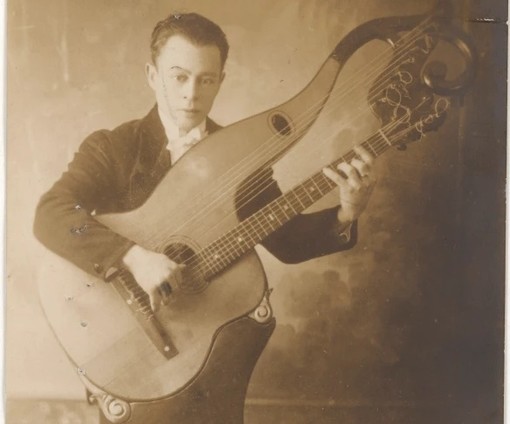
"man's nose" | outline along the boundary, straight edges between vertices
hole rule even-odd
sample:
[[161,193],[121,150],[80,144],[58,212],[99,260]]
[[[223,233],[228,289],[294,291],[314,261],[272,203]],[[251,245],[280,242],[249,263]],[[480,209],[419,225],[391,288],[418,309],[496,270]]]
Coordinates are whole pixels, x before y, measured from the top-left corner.
[[199,86],[197,81],[193,79],[190,78],[187,82],[184,87],[184,98],[190,100],[196,100],[198,97],[198,92]]

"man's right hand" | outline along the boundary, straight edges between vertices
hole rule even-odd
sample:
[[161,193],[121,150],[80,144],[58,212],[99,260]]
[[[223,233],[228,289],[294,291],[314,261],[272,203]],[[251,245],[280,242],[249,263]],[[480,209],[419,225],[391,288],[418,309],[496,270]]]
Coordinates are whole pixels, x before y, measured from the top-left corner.
[[122,259],[127,268],[141,287],[149,296],[152,310],[156,312],[159,308],[160,304],[165,301],[169,293],[165,293],[165,291],[160,289],[160,285],[165,282],[180,283],[182,266],[171,260],[166,255],[145,249],[137,245],[133,245],[128,251]]

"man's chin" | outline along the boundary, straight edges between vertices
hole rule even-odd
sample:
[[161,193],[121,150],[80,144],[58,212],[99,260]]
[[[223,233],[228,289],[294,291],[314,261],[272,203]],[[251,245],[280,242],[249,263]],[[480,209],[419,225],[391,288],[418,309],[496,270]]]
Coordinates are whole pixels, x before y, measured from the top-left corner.
[[176,123],[179,129],[188,132],[202,123],[205,118],[205,116],[201,115],[196,115],[198,116],[188,117],[189,116],[179,117],[179,118]]

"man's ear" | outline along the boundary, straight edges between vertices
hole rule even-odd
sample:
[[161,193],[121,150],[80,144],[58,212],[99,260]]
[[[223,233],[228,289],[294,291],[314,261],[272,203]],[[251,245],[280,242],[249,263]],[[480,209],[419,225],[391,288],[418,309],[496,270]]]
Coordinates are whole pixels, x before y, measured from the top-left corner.
[[159,78],[158,71],[155,65],[149,62],[145,64],[145,71],[147,80],[150,87],[154,90],[156,90]]

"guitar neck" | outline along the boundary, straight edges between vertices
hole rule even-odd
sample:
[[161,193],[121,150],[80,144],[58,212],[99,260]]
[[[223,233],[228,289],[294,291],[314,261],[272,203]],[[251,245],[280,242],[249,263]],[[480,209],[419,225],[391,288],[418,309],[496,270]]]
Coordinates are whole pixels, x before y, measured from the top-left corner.
[[[244,254],[252,249],[267,237],[303,211],[315,203],[336,187],[335,183],[320,171],[274,200],[243,221],[234,228],[201,250],[198,254],[207,268],[205,277],[209,278],[219,273]],[[395,144],[385,134],[381,129],[359,145],[363,147],[375,157],[379,156]],[[353,149],[345,154],[328,165],[334,170],[341,162],[349,162],[357,156]]]

